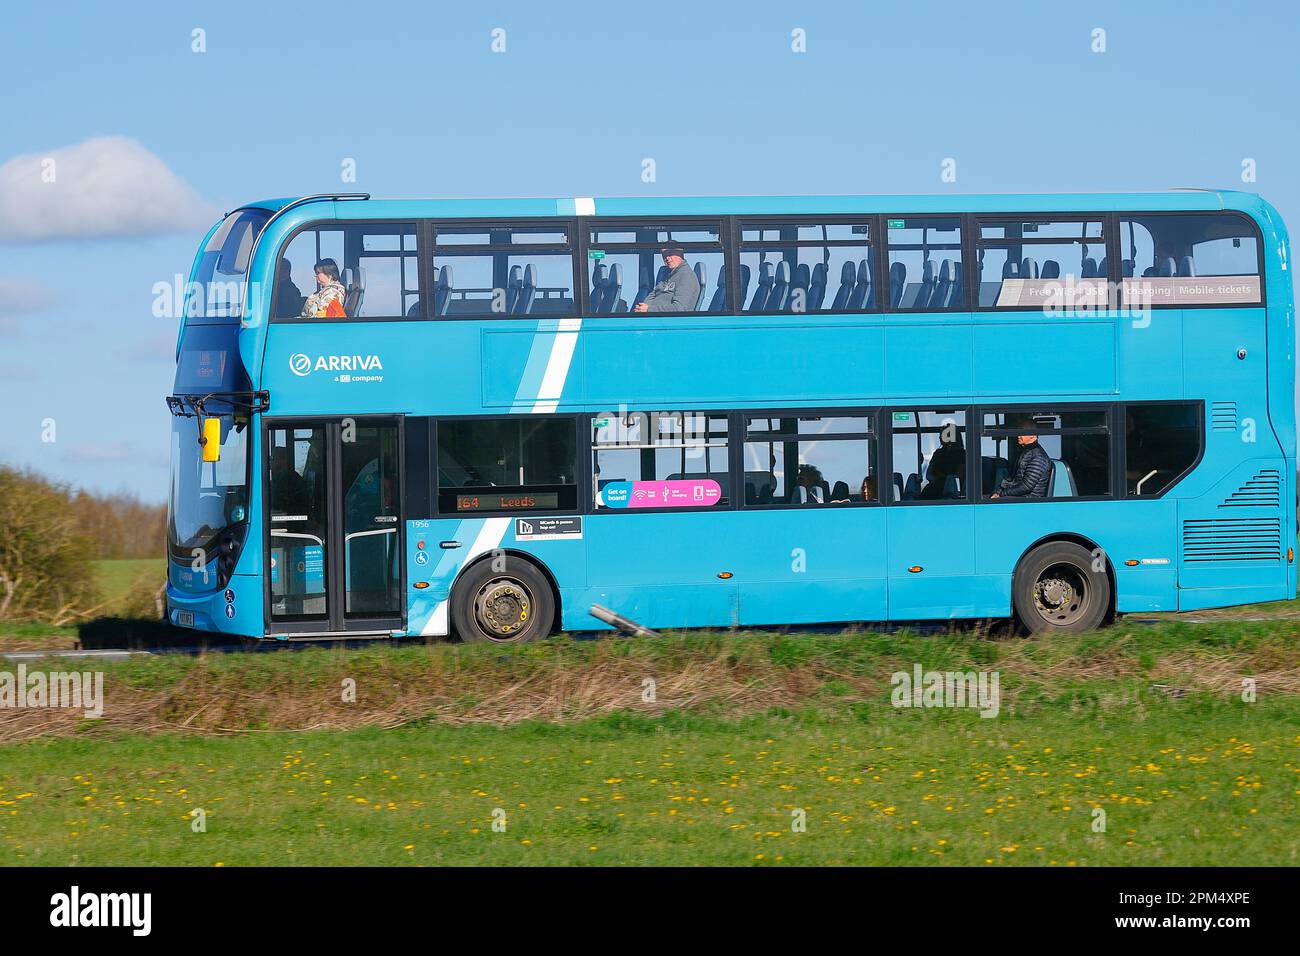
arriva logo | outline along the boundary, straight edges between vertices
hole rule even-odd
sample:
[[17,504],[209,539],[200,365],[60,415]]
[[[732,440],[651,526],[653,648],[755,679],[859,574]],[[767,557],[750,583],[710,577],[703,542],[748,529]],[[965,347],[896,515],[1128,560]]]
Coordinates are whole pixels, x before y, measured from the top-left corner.
[[375,371],[383,371],[383,366],[379,356],[375,354],[367,355],[318,355],[314,363],[306,353],[295,353],[289,357],[290,370],[297,376],[305,376],[314,371],[356,372]]

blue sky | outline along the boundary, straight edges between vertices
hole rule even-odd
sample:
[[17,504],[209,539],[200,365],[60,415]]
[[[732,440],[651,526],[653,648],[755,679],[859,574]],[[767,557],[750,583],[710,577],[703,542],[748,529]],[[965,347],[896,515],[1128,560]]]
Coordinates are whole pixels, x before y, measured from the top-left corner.
[[[187,271],[207,220],[249,199],[354,188],[382,196],[518,196],[1085,191],[1203,186],[1259,191],[1300,229],[1300,101],[1293,53],[1300,12],[1288,2],[876,3],[707,2],[690,4],[314,2],[310,3],[25,4],[6,13],[7,50],[0,64],[7,106],[0,152],[0,458],[95,490],[129,489],[150,502],[165,499],[174,319],[153,316],[154,284]],[[43,157],[59,156],[64,184],[96,148],[105,177],[57,216],[27,201],[24,182]],[[339,181],[345,158],[356,160],[356,184]],[[956,159],[957,182],[941,182],[941,163]],[[656,160],[657,182],[641,181],[645,157]],[[1254,159],[1257,182],[1242,184],[1242,161]],[[806,31],[806,53],[791,51],[795,29]],[[194,29],[205,30],[206,53],[192,52]],[[496,28],[505,30],[505,53],[491,50]],[[1092,52],[1097,28],[1105,30],[1105,53]]]

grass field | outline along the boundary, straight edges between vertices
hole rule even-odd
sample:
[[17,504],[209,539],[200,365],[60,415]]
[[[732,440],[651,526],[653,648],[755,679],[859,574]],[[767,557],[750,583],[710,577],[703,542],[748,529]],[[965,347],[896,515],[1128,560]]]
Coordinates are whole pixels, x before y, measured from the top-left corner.
[[[1,712],[0,763],[0,864],[644,864],[1295,865],[1300,847],[1300,643],[1293,622],[1125,626],[1075,638],[990,641],[974,631],[927,637],[906,633],[677,635],[663,640],[554,641],[512,650],[441,645],[140,659],[106,666],[106,713],[98,722],[63,712]],[[890,674],[916,662],[929,669],[998,671],[1003,705],[995,719],[958,709],[897,709],[890,704]],[[1257,681],[1258,701],[1241,700],[1242,677]],[[342,701],[341,685],[356,681],[356,703]],[[205,812],[206,832],[193,832],[195,808]],[[657,682],[655,700],[644,701],[646,677]],[[1105,811],[1105,832],[1095,832],[1096,810]]]

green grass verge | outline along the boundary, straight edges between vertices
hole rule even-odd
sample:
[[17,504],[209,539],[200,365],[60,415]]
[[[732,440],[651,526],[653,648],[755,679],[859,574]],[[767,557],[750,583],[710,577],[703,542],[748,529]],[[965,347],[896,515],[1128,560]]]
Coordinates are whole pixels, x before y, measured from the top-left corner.
[[[1296,865],[1300,848],[1300,688],[1300,644],[1290,622],[1131,626],[1071,638],[989,641],[976,634],[689,634],[658,641],[554,641],[511,650],[443,645],[134,660],[106,666],[109,708],[103,721],[71,721],[59,735],[0,747],[0,863],[108,865],[401,864],[639,864]],[[991,720],[965,709],[897,710],[889,701],[889,674],[913,662],[938,670],[992,669],[1001,672],[1002,712]],[[196,716],[213,702],[233,701],[220,723],[243,731],[222,736]],[[545,689],[546,722],[510,704]],[[655,677],[663,707],[638,706],[642,675]],[[160,733],[139,733],[130,719],[113,724],[114,700]],[[337,704],[340,677],[356,679],[358,703]],[[1258,702],[1241,702],[1240,675],[1258,677]],[[343,729],[304,729],[339,719],[355,723]],[[404,725],[390,730],[364,723],[392,717]],[[206,813],[206,832],[193,832],[195,808]]]
[[[221,738],[133,737],[110,744],[72,740],[27,744],[6,751],[0,778],[0,862],[8,864],[99,865],[641,864],[1296,865],[1300,838],[1296,807],[1300,709],[1294,702],[1247,705],[1184,699],[1158,702],[1138,718],[1056,712],[1029,720],[984,720],[972,713],[896,712],[885,706],[810,708],[730,720],[710,716],[614,714],[578,724],[407,728]],[[205,811],[206,832],[194,832],[194,808]],[[1105,833],[1095,832],[1096,808],[1105,812]],[[794,824],[799,809],[806,815],[802,833]]]

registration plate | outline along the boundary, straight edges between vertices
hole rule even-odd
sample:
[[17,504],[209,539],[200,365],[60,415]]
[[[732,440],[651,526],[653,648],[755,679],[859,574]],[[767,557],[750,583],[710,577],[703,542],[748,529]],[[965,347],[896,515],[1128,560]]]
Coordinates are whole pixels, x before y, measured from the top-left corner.
[[194,611],[177,611],[177,620],[178,626],[187,627],[194,627]]

